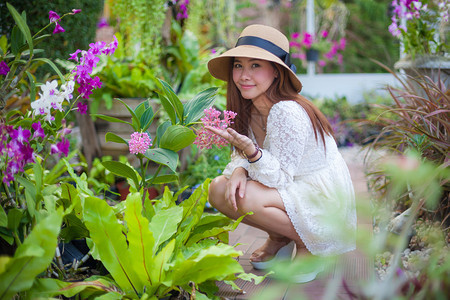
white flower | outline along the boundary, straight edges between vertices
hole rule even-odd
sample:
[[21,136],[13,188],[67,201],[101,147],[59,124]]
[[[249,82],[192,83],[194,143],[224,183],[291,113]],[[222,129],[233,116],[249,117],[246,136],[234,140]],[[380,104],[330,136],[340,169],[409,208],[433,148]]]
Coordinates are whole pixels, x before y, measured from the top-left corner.
[[41,88],[42,93],[39,93],[40,98],[30,104],[35,114],[46,115],[45,119],[50,122],[54,120],[54,118],[51,114],[51,109],[63,111],[62,105],[65,100],[69,101],[73,98],[72,93],[74,89],[74,81],[69,81],[65,84],[61,86],[61,92],[57,88],[57,81],[53,80],[52,82],[46,82]]

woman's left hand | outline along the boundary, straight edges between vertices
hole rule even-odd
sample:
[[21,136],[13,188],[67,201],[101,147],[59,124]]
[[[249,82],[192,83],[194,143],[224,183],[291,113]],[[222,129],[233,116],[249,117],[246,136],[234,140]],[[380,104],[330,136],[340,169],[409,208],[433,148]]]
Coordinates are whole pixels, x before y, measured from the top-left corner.
[[242,135],[237,132],[231,128],[224,129],[220,129],[208,126],[205,126],[205,128],[227,140],[227,141],[235,147],[238,148],[244,152],[245,154],[250,155],[256,151],[256,148],[254,144],[250,138],[244,135]]

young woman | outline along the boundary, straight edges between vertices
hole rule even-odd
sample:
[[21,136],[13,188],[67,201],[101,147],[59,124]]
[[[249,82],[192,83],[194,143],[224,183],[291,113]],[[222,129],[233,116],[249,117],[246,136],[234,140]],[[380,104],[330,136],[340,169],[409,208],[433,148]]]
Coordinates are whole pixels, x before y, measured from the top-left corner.
[[228,140],[234,149],[229,163],[221,176],[211,181],[209,201],[216,209],[234,220],[248,212],[254,212],[244,218],[243,222],[267,232],[269,237],[263,246],[251,255],[250,260],[255,268],[262,269],[269,267],[273,257],[282,252],[293,254],[290,246],[295,243],[298,253],[304,252],[322,256],[340,254],[355,249],[356,215],[352,182],[346,165],[337,148],[331,126],[324,115],[307,99],[299,95],[302,85],[295,73],[295,67],[289,63],[289,41],[283,34],[274,28],[262,25],[250,25],[243,30],[235,47],[208,62],[209,71],[214,77],[228,82],[227,95],[227,109],[238,113],[234,123],[228,130],[208,129]]

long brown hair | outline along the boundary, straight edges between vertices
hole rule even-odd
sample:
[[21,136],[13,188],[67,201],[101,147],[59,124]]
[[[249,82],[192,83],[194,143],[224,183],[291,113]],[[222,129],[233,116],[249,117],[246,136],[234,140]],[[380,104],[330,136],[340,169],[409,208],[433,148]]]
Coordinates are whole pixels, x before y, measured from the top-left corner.
[[[298,94],[289,77],[285,68],[276,63],[272,63],[280,75],[274,81],[265,94],[272,103],[275,104],[281,101],[295,101],[301,105],[304,108],[310,119],[313,127],[316,141],[318,140],[318,133],[325,147],[325,133],[331,136],[335,136],[331,125],[323,113],[310,101],[304,97]],[[227,88],[227,109],[238,113],[231,127],[239,133],[246,136],[249,136],[249,125],[251,117],[251,112],[253,104],[250,99],[244,99],[233,80],[232,75],[233,68],[231,66]],[[233,58],[231,61],[233,65]]]

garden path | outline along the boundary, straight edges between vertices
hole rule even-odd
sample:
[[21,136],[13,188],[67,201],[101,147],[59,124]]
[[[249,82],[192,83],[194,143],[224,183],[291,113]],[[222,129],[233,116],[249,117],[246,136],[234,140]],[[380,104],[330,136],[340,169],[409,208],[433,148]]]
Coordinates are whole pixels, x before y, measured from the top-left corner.
[[[217,295],[225,299],[281,299],[285,300],[308,299],[351,299],[349,291],[355,292],[361,283],[374,277],[373,258],[366,256],[362,251],[362,245],[358,245],[356,250],[340,256],[337,263],[341,265],[339,269],[336,264],[328,267],[326,274],[309,283],[290,285],[268,278],[258,285],[238,279],[235,283],[245,292],[235,291],[222,282],[218,282],[219,291]],[[346,161],[350,171],[356,195],[358,222],[358,234],[372,234],[372,222],[370,217],[365,216],[359,204],[368,201],[368,193],[363,162],[364,154],[359,146],[349,148],[343,148],[339,150]],[[249,261],[250,254],[264,243],[267,237],[266,233],[262,231],[241,223],[235,231],[230,234],[230,245],[240,244],[236,248],[244,253],[239,257],[239,261],[246,272],[264,276],[264,271],[254,270]],[[343,281],[338,278],[344,278],[349,290],[345,289]],[[333,288],[330,283],[334,283]]]

